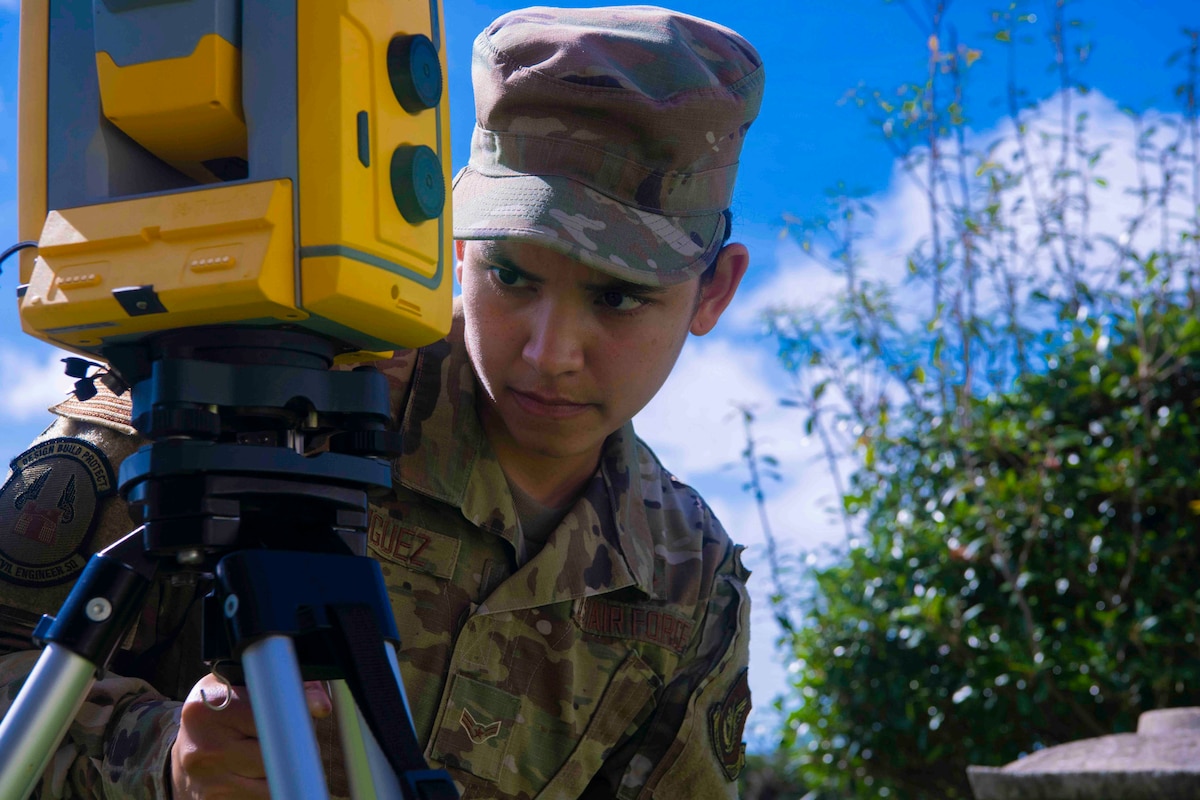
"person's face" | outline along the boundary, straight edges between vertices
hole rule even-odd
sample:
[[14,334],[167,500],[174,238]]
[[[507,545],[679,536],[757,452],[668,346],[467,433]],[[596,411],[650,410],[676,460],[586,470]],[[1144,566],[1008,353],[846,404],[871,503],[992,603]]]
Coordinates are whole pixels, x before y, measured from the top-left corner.
[[528,458],[595,458],[607,436],[628,422],[659,390],[672,368],[689,333],[703,334],[710,330],[732,296],[748,262],[744,247],[733,245],[742,256],[734,259],[732,283],[725,268],[713,282],[700,288],[698,279],[662,289],[634,285],[598,272],[566,256],[531,243],[496,241],[459,242],[458,276],[462,289],[468,351],[481,388],[480,416],[490,440],[499,453]]

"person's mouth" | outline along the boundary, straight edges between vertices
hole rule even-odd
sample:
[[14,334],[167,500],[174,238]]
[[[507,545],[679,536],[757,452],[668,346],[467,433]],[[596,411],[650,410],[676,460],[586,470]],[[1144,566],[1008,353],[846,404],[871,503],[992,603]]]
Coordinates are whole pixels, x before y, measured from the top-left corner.
[[510,389],[512,395],[517,405],[524,411],[532,415],[552,419],[566,419],[584,413],[595,405],[591,403],[580,402],[569,397]]

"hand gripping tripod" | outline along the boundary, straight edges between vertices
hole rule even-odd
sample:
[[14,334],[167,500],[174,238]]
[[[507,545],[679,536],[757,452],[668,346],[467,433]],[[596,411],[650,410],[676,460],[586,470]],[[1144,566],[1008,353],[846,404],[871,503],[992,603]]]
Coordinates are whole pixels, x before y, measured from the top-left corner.
[[[141,527],[91,559],[56,618],[45,616],[33,635],[46,648],[0,727],[0,799],[28,797],[88,693],[137,615],[145,592],[159,569],[190,571],[214,578],[214,590],[205,598],[203,648],[207,663],[232,661],[248,686],[272,795],[289,800],[323,800],[328,794],[301,680],[330,680],[353,798],[457,799],[456,788],[445,770],[429,770],[417,741],[397,665],[398,635],[379,565],[364,554],[369,492],[391,487],[390,455],[398,451],[397,435],[387,430],[390,414],[386,379],[371,367],[332,372],[333,345],[318,335],[275,328],[215,327],[168,331],[145,342],[111,348],[106,354],[117,373],[132,385],[133,425],[151,440],[121,464],[120,490]],[[308,455],[319,442],[328,444],[318,455]]]

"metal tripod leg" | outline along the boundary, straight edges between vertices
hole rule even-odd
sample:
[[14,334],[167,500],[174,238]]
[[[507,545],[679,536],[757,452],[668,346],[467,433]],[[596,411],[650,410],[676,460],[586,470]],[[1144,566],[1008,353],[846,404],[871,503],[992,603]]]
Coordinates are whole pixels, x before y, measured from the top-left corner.
[[67,649],[51,644],[42,654],[14,703],[0,725],[0,798],[25,798],[32,792],[83,702],[95,679],[95,665]]
[[[344,680],[331,682],[332,696],[353,800],[372,800],[379,797],[403,798],[403,789],[355,701],[348,685]],[[388,659],[396,684],[399,689],[410,728],[414,726],[400,671],[396,649],[388,642],[386,646]]]
[[[269,784],[274,795],[299,800],[327,800],[326,783],[315,738],[311,733],[311,722],[294,647],[291,638],[273,635],[247,647],[242,656],[242,664],[251,698]],[[330,682],[347,774],[353,800],[396,799],[403,797],[400,783],[358,709],[348,685],[344,680]],[[393,649],[388,645],[392,663],[399,681],[399,675]]]
[[34,641],[47,644],[9,711],[0,722],[0,799],[22,800],[32,793],[96,679],[97,669],[102,673],[141,607],[144,594],[155,573],[156,563],[144,555],[139,528],[91,558],[56,617],[44,616],[34,632]]
[[391,768],[356,704],[349,686],[344,680],[330,682],[331,691],[352,800],[373,800],[377,798],[399,798],[403,796],[401,788]]
[[[230,554],[217,563],[212,607],[223,607],[228,625],[230,653],[243,664],[272,790],[282,797],[325,798],[304,784],[313,780],[325,784],[315,749],[309,754],[296,740],[303,737],[314,744],[299,664],[312,679],[341,678],[354,690],[334,689],[350,778],[356,797],[425,798],[458,798],[453,782],[445,771],[429,769],[422,755],[403,690],[394,643],[399,640],[379,564],[367,557],[294,551],[246,550]],[[307,778],[298,772],[298,764],[316,767]]]
[[301,675],[292,640],[285,636],[271,636],[249,645],[242,654],[242,664],[260,742],[269,785],[273,796],[299,800],[329,800],[325,776],[306,701]]

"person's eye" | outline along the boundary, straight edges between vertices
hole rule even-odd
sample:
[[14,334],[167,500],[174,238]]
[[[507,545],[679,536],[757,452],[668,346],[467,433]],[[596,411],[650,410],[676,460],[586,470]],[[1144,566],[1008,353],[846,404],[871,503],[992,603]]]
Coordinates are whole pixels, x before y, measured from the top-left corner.
[[634,311],[649,302],[646,298],[616,290],[611,290],[600,293],[599,301],[605,308],[616,311]]
[[513,269],[505,267],[494,266],[487,269],[495,281],[508,288],[521,288],[529,285],[529,281],[517,271]]

